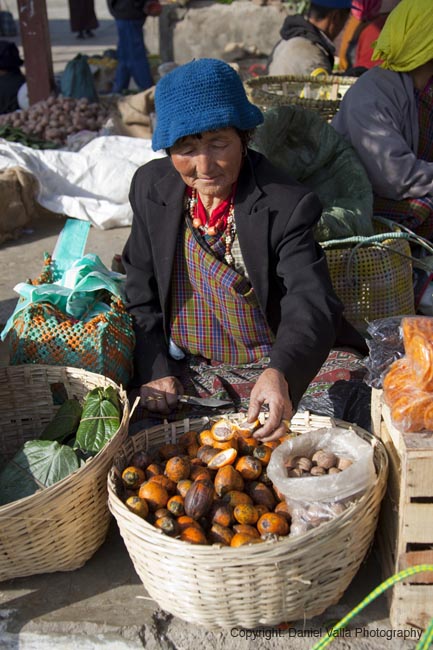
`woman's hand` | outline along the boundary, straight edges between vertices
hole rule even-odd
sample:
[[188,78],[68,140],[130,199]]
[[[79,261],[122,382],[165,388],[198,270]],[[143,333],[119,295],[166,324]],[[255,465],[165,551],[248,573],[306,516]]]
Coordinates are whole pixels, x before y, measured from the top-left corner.
[[183,394],[183,387],[181,383],[176,377],[168,376],[142,385],[140,389],[141,404],[148,410],[156,413],[167,414],[177,406],[178,396]]
[[253,434],[255,438],[259,439],[264,442],[278,439],[287,433],[287,424],[282,421],[291,419],[293,412],[293,406],[290,399],[288,385],[284,375],[278,370],[272,368],[268,368],[262,372],[251,393],[250,398],[250,403],[247,418],[249,422],[253,422],[258,416],[263,404],[267,404],[269,408],[269,416],[264,425]]

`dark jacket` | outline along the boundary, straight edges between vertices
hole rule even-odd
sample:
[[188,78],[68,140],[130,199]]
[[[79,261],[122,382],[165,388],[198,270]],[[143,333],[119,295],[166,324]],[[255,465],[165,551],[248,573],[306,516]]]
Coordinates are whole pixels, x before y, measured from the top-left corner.
[[285,19],[280,32],[281,40],[276,43],[268,59],[266,69],[267,73],[272,75],[287,74],[310,74],[316,67],[322,67],[331,73],[334,63],[335,47],[326,34],[301,15],[289,15]]
[[[332,288],[325,256],[313,237],[313,228],[321,215],[321,205],[316,195],[274,166],[260,154],[250,151],[238,180],[235,202],[235,219],[239,243],[250,280],[269,325],[276,337],[270,356],[270,366],[282,370],[288,382],[291,398],[295,406],[323,363],[336,340],[336,334],[341,325],[343,307]],[[126,290],[129,310],[134,316],[137,341],[136,348],[136,383],[141,384],[161,377],[180,374],[180,365],[168,356],[168,343],[170,335],[170,284],[178,231],[183,218],[183,200],[185,185],[168,157],[154,160],[138,169],[132,180],[130,199],[134,214],[131,232],[123,252],[123,262],[127,275]]]
[[115,19],[130,20],[142,20],[144,22],[146,17],[144,11],[144,7],[147,1],[148,0],[107,0],[108,10]]
[[15,71],[8,71],[4,74],[0,75],[0,114],[6,114],[19,109],[18,98],[17,98],[19,90],[26,80],[19,70]]
[[295,37],[302,37],[321,47],[326,53],[329,59],[331,69],[333,68],[334,60],[335,48],[323,32],[301,15],[295,15],[293,16],[287,16],[280,31],[280,35],[283,40],[288,40]]

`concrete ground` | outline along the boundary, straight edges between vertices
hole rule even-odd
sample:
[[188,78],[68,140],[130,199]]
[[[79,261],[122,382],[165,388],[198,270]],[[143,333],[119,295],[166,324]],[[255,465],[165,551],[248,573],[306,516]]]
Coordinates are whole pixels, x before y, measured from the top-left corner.
[[[78,570],[14,579],[0,584],[0,649],[5,650],[47,650],[55,647],[61,650],[92,650],[96,649],[123,650],[157,649],[168,650],[225,649],[308,650],[326,631],[324,623],[342,618],[381,582],[379,563],[375,547],[339,603],[329,608],[323,615],[312,620],[294,622],[292,627],[276,636],[276,630],[258,630],[256,635],[241,629],[212,632],[167,614],[147,595],[137,575],[113,519],[106,541],[84,567]],[[13,310],[16,300],[13,287],[16,283],[39,274],[44,252],[51,252],[64,222],[63,217],[46,217],[37,219],[18,240],[0,245],[0,323],[4,323]],[[115,29],[103,0],[96,0],[95,5],[101,25],[94,39],[80,42],[70,33],[66,4],[60,0],[47,0],[55,70],[60,71],[76,52],[97,53],[115,45]],[[383,650],[408,650],[416,645],[415,637],[408,641],[392,636],[385,596],[381,596],[355,618],[345,635],[333,640],[334,649]],[[121,250],[129,232],[129,227],[103,231],[91,228],[86,251],[98,254],[106,265],[110,265],[113,255]],[[0,364],[7,364],[5,345],[1,347]]]

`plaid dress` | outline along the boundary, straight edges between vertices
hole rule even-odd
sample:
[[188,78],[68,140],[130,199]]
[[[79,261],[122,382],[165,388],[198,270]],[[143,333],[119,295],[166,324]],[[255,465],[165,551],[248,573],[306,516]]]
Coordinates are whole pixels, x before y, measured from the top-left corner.
[[193,355],[199,355],[205,358],[237,365],[255,362],[268,355],[274,338],[259,305],[253,288],[248,280],[242,275],[222,261],[225,250],[225,242],[223,236],[206,237],[206,248],[202,246],[196,238],[189,224],[185,224],[179,233],[173,273],[171,296],[171,338],[179,347]]
[[[433,197],[412,198],[397,200],[388,199],[375,196],[374,201],[374,214],[391,219],[409,228],[430,241],[433,241]],[[431,82],[423,92],[415,91],[416,98],[418,105],[419,135],[418,158],[433,163],[433,82]]]

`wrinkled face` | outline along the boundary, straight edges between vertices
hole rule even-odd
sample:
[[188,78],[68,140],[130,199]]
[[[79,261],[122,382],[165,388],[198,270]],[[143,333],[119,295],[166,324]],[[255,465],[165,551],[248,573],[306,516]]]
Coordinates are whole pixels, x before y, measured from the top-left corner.
[[198,136],[188,136],[178,141],[170,150],[171,159],[174,166],[187,186],[195,189],[202,196],[206,196],[223,200],[230,194],[233,183],[237,180],[243,159],[243,147],[240,137],[234,128],[224,128],[218,130],[205,132]]

